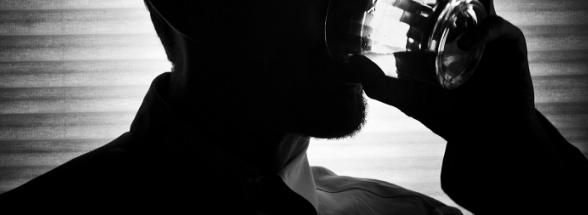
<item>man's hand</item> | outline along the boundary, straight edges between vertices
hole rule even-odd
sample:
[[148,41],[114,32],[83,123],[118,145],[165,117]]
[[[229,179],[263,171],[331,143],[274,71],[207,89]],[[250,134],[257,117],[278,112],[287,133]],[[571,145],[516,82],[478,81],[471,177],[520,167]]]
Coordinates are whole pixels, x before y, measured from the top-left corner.
[[[522,33],[518,28],[494,14],[478,25],[475,31],[467,33],[458,43],[461,48],[466,49],[485,44],[485,48],[482,59],[470,80],[456,89],[448,90],[436,85],[409,78],[389,78],[370,60],[362,56],[355,56],[350,59],[351,66],[359,70],[364,90],[369,97],[394,106],[422,123],[448,141],[442,166],[441,183],[443,190],[457,203],[476,214],[496,214],[513,213],[529,214],[538,213],[569,214],[561,211],[586,210],[575,196],[586,195],[588,188],[585,182],[588,178],[588,161],[580,151],[564,139],[559,133],[534,106],[533,88],[527,60],[526,42]],[[434,57],[431,53],[405,52],[396,54],[398,74],[434,74]]]
[[[408,78],[397,79],[388,77],[374,64],[368,59],[362,56],[355,56],[350,59],[351,65],[361,72],[362,86],[369,97],[394,106],[410,116],[418,120],[442,137],[448,140],[461,137],[475,126],[477,130],[500,122],[503,123],[514,120],[522,121],[534,111],[533,90],[527,59],[526,43],[523,35],[519,28],[497,16],[490,16],[479,25],[474,31],[467,33],[459,43],[462,49],[467,49],[482,45],[486,47],[480,63],[469,81],[456,89],[447,90],[435,85]],[[427,73],[434,74],[434,58],[433,53],[419,52],[396,53],[398,74]]]

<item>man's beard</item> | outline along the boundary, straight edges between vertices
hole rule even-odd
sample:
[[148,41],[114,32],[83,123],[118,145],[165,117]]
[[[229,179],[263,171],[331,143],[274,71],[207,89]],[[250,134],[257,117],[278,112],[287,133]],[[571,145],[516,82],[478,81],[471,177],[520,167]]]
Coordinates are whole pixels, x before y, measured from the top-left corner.
[[352,136],[362,129],[366,116],[366,101],[361,93],[327,93],[314,91],[315,93],[303,99],[294,99],[291,101],[298,101],[291,104],[288,110],[289,119],[287,121],[292,124],[287,126],[293,132],[313,137],[322,138],[343,138]]
[[354,135],[362,128],[366,117],[366,102],[363,96],[363,91],[359,83],[343,80],[344,75],[339,67],[325,69],[325,65],[308,73],[292,77],[281,74],[273,74],[270,69],[264,73],[260,72],[243,72],[232,74],[229,79],[231,90],[225,90],[228,94],[221,97],[219,102],[224,103],[228,97],[234,102],[226,106],[233,107],[230,111],[243,121],[250,123],[248,127],[264,129],[270,131],[284,133],[291,133],[320,138],[342,138]]

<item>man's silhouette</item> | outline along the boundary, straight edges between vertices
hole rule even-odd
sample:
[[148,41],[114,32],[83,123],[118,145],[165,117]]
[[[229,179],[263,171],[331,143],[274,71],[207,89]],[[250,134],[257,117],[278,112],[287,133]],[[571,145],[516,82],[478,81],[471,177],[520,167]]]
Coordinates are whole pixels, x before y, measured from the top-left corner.
[[[78,210],[119,210],[139,212],[222,214],[460,214],[457,210],[428,197],[382,181],[339,176],[324,168],[309,167],[305,152],[311,137],[336,138],[350,135],[359,130],[365,117],[362,85],[369,96],[395,106],[422,122],[449,142],[444,163],[442,180],[445,191],[460,204],[478,213],[532,210],[530,202],[547,199],[554,203],[548,209],[570,206],[572,202],[534,196],[541,192],[534,187],[543,183],[556,183],[545,191],[549,194],[568,194],[584,175],[577,172],[586,169],[584,157],[563,139],[534,108],[523,37],[514,26],[495,16],[470,36],[493,46],[488,49],[472,81],[455,91],[446,91],[408,79],[394,79],[383,76],[379,68],[362,56],[354,56],[346,63],[333,62],[327,55],[323,38],[323,24],[328,1],[307,0],[297,1],[222,1],[218,2],[145,0],[156,30],[173,65],[172,72],[160,75],[153,82],[129,131],[107,145],[79,157],[1,196],[0,203],[3,207],[25,211],[88,212]],[[398,54],[400,72],[418,70],[426,54]],[[465,41],[464,48],[476,46]],[[569,179],[574,185],[560,184]]]

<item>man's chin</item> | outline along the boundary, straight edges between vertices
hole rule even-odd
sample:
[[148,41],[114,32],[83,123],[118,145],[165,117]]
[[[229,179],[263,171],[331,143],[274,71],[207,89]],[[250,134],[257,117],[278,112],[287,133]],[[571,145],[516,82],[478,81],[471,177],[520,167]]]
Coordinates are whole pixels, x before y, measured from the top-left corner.
[[321,125],[315,124],[315,126],[310,126],[308,131],[302,134],[312,137],[318,138],[333,139],[337,139],[351,137],[360,131],[365,121],[365,116],[360,118],[359,117],[347,120],[347,121],[334,122],[330,124],[326,123]]
[[366,118],[366,104],[365,100],[361,94],[355,95],[342,95],[323,97],[319,102],[318,100],[303,106],[299,106],[299,111],[295,114],[293,131],[309,136],[319,138],[343,138],[352,136],[361,130]]

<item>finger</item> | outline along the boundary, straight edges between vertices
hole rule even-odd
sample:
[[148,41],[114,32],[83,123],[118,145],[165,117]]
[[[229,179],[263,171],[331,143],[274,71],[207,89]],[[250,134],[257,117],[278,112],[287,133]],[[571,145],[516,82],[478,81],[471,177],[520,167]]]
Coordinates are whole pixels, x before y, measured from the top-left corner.
[[351,68],[358,73],[365,93],[371,98],[399,108],[406,106],[407,103],[411,102],[409,98],[408,94],[413,94],[408,90],[410,84],[402,80],[386,76],[384,72],[373,62],[367,57],[360,55],[350,57],[349,61]]
[[375,63],[365,56],[359,55],[352,56],[349,60],[351,70],[357,74],[367,95],[371,98],[397,107],[402,109],[406,109],[410,112],[417,106],[425,105],[436,100],[431,98],[441,89],[433,84],[423,81],[419,79],[419,74],[424,74],[428,71],[433,77],[434,70],[422,65],[426,59],[421,55],[415,54],[411,52],[396,53],[398,73],[400,77],[399,79],[386,76],[385,74]]
[[428,119],[432,115],[437,115],[441,116],[445,115],[437,112],[449,112],[445,108],[450,106],[449,92],[441,89],[440,87],[410,78],[399,79],[386,76],[378,66],[365,56],[358,55],[350,58],[349,61],[351,68],[359,74],[363,88],[367,95],[371,98],[395,107],[399,109],[408,115],[422,121],[433,121]]
[[486,13],[490,16],[495,16],[496,14],[496,12],[494,6],[493,0],[479,0],[484,6],[486,9]]
[[407,51],[405,52],[397,52],[393,54],[395,58],[398,77],[400,79],[421,81],[432,85],[438,86],[437,78],[435,74],[435,66],[436,54],[432,52],[416,51]]
[[384,72],[373,62],[368,58],[361,55],[352,56],[349,60],[352,70],[356,72],[359,75],[361,82],[363,88],[368,97],[398,108],[404,111],[411,111],[409,106],[413,106],[414,100],[411,100],[411,94],[419,94],[423,91],[415,89],[412,85],[412,81],[402,79],[398,79],[386,76]]
[[425,83],[416,80],[392,78],[384,75],[375,64],[365,57],[361,56],[356,56],[349,59],[354,69],[362,73],[362,85],[367,95],[371,98],[392,106],[397,108],[407,115],[421,122],[435,133],[446,139],[450,139],[454,136],[452,131],[461,130],[447,125],[449,121],[457,121],[460,119],[449,119],[448,116],[453,116],[450,111],[452,111],[454,102],[449,92]]
[[375,63],[368,58],[362,55],[354,55],[349,58],[349,63],[351,70],[361,82],[363,88],[366,93],[370,98],[374,98],[381,97],[379,94],[384,92],[385,82],[386,75]]
[[500,17],[496,16],[489,16],[484,20],[477,26],[471,29],[462,36],[458,42],[459,47],[464,50],[471,50],[475,48],[483,45],[489,43],[499,40],[507,40],[514,41],[523,39],[523,35],[520,29],[509,22]]

